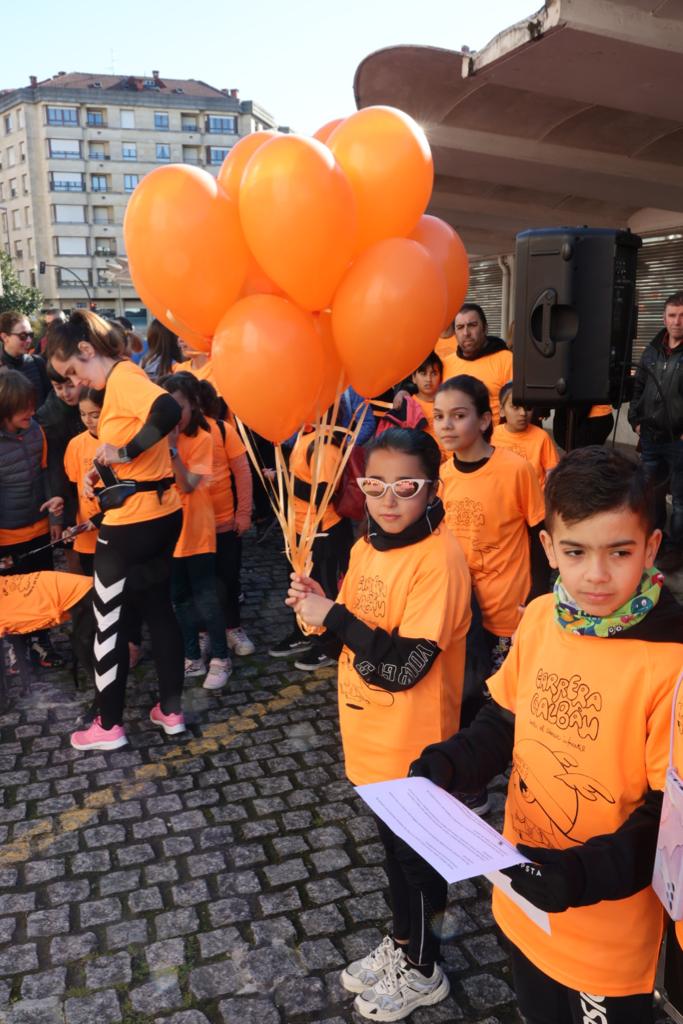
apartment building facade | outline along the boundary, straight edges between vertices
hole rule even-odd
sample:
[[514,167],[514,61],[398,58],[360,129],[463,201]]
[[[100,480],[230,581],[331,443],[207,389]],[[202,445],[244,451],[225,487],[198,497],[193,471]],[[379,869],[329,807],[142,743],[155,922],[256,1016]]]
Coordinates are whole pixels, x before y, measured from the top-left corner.
[[256,130],[277,127],[271,115],[254,102],[240,100],[237,89],[218,89],[197,80],[162,79],[156,70],[148,77],[61,73],[40,83],[32,76],[28,88],[0,91],[0,244],[10,254],[21,282],[39,286],[47,305],[68,309],[95,303],[98,310],[113,316],[139,310],[138,319],[145,314],[128,276],[119,269],[126,263],[122,221],[129,196],[146,172],[167,163],[184,163],[202,167],[216,176],[225,156],[240,137]]

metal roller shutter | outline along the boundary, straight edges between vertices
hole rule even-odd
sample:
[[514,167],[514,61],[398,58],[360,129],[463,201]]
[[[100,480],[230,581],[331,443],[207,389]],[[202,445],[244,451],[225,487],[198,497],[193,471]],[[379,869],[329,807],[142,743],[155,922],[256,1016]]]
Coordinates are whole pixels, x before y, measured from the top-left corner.
[[637,283],[638,311],[638,328],[633,355],[634,361],[638,361],[643,349],[663,326],[663,317],[664,303],[667,297],[683,288],[683,235],[678,234],[672,237],[661,237],[644,238],[643,245],[638,254]]
[[470,280],[466,302],[475,302],[482,307],[487,318],[489,333],[502,338],[501,327],[502,277],[502,272],[496,260],[489,260],[470,263]]

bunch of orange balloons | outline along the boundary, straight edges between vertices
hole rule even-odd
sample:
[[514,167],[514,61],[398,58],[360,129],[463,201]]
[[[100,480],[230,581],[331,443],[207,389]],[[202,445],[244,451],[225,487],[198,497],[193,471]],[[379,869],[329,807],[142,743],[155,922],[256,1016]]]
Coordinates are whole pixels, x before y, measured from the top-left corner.
[[407,376],[429,354],[439,334],[463,302],[468,284],[468,259],[459,236],[447,223],[424,213],[431,196],[434,168],[425,132],[407,114],[389,107],[375,106],[323,126],[313,138],[267,131],[247,135],[230,150],[216,179],[203,169],[173,164],[152,171],[137,187],[126,210],[124,233],[131,275],[141,298],[162,322],[200,350],[211,351],[215,377],[228,406],[254,431],[277,443],[323,412],[347,383],[370,399]]

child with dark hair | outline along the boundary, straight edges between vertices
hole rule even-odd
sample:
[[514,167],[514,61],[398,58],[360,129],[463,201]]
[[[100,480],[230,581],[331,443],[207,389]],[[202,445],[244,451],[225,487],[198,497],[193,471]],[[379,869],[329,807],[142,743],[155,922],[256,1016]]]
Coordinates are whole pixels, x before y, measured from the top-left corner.
[[[412,374],[411,379],[416,391],[414,398],[419,404],[424,414],[427,424],[426,431],[438,442],[434,429],[434,399],[443,378],[443,362],[435,352],[431,352],[428,356]],[[442,456],[446,454],[442,452]]]
[[512,391],[513,385],[510,380],[500,391],[501,423],[493,430],[492,445],[496,448],[504,448],[513,452],[529,462],[536,473],[541,489],[544,488],[547,474],[559,462],[559,456],[552,440],[545,430],[531,422],[531,411],[514,403]]
[[[484,629],[484,646],[488,655],[474,690],[467,694],[469,717],[483,699],[485,678],[502,664],[520,619],[521,609],[531,592],[544,592],[549,574],[538,536],[543,517],[543,499],[537,479],[529,464],[512,452],[492,447],[492,423],[488,389],[481,381],[466,374],[446,380],[437,393],[434,405],[434,425],[440,444],[453,456],[441,466],[446,523],[460,543],[467,559]],[[489,809],[488,795],[483,792],[465,803],[480,815]],[[532,549],[536,571],[532,582]]]
[[[458,728],[466,636],[470,620],[470,580],[462,550],[445,527],[443,506],[437,495],[440,452],[434,440],[422,430],[390,428],[368,444],[366,475],[358,480],[367,502],[368,533],[353,546],[348,570],[336,601],[330,600],[315,580],[294,574],[286,603],[310,626],[326,628],[323,640],[339,657],[339,712],[346,773],[354,786],[401,777],[428,736],[437,739]],[[446,905],[447,885],[441,876],[382,823],[377,821],[385,851],[393,918],[393,934],[366,956],[348,965],[340,977],[345,988],[357,994],[354,1006],[362,1016],[371,1020],[400,1020],[419,1007],[440,1002],[449,992],[449,981],[438,964],[441,920]]]
[[85,429],[68,443],[64,457],[64,471],[73,488],[77,505],[75,525],[90,523],[90,529],[76,536],[73,543],[73,550],[78,554],[81,571],[87,575],[92,575],[94,570],[94,557],[99,534],[98,530],[101,517],[99,504],[96,498],[87,498],[83,491],[86,476],[92,468],[96,452],[99,445],[97,427],[104,399],[104,391],[83,386],[78,393],[78,406],[81,419]]
[[[216,585],[216,525],[212,499],[209,487],[213,464],[213,445],[209,425],[201,410],[198,382],[190,373],[177,373],[161,380],[162,385],[181,407],[181,420],[169,436],[171,461],[183,509],[183,525],[173,556],[172,596],[184,640],[186,677],[204,676],[203,688],[216,691],[226,685],[232,671],[221,608],[218,599]],[[211,657],[207,673],[199,645],[199,629],[202,621],[207,631],[211,646]]]
[[240,578],[242,558],[242,537],[251,527],[253,489],[251,472],[246,450],[235,427],[220,416],[221,400],[212,384],[207,380],[200,380],[198,384],[201,407],[209,425],[213,443],[213,464],[210,489],[216,524],[216,580],[219,599],[224,613],[228,646],[238,657],[253,654],[256,648],[241,625],[239,596],[241,589]]
[[[2,369],[0,373],[0,558],[12,558],[20,574],[53,569],[52,551],[50,547],[50,516],[56,521],[63,513],[63,498],[58,495],[48,498],[47,447],[44,433],[35,419],[35,391],[28,378],[16,370]],[[44,669],[58,667],[63,663],[53,649],[46,630],[31,635],[30,646],[32,661]]]
[[551,566],[560,571],[553,594],[538,598],[527,607],[508,658],[487,684],[492,698],[469,727],[447,741],[428,746],[410,770],[447,789],[474,792],[513,763],[506,802],[504,835],[532,862],[506,870],[514,891],[550,915],[550,935],[540,928],[499,887],[494,888],[493,915],[511,944],[512,969],[520,1010],[529,1024],[598,1020],[618,1024],[644,1024],[653,1020],[652,993],[663,928],[662,910],[651,884],[668,748],[672,694],[682,661],[683,611],[666,589],[654,563],[662,533],[655,528],[652,494],[642,467],[615,450],[591,446],[568,453],[549,476],[545,492],[545,528],[541,537]]

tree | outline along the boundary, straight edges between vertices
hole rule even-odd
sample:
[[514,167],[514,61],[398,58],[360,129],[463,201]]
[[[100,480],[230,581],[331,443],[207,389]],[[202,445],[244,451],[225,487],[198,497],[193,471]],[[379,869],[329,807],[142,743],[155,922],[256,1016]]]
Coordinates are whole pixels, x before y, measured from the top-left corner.
[[37,288],[23,285],[19,280],[12,264],[10,256],[4,252],[0,252],[0,282],[2,286],[0,293],[0,312],[15,310],[29,317],[34,316],[39,310],[43,304],[43,296]]

